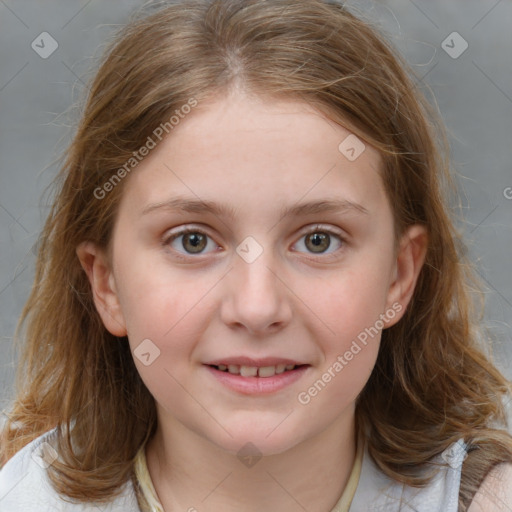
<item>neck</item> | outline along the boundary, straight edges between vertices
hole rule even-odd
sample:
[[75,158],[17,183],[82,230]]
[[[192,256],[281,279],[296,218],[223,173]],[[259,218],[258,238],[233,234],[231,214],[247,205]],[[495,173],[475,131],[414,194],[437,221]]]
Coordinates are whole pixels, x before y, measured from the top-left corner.
[[172,428],[163,429],[161,421],[155,435],[148,443],[146,449],[147,465],[160,502],[166,511],[182,510],[190,512],[233,512],[241,510],[248,512],[260,512],[264,510],[277,510],[285,512],[303,512],[310,509],[319,512],[330,512],[340,498],[347,483],[355,459],[356,437],[354,414],[348,415],[331,424],[328,429],[280,454],[265,456],[259,459],[241,461],[236,454],[229,453],[177,422],[173,423]]

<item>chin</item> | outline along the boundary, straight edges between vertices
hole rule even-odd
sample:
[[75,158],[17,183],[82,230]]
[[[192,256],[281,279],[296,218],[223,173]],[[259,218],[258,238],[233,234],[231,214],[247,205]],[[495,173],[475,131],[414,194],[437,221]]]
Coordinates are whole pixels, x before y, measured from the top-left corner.
[[241,456],[268,456],[281,454],[291,449],[303,440],[304,432],[302,428],[301,436],[299,436],[291,430],[278,422],[269,422],[256,424],[254,420],[248,424],[239,424],[235,426],[231,425],[226,427],[233,437],[226,435],[219,439],[209,439],[222,449],[234,455]]

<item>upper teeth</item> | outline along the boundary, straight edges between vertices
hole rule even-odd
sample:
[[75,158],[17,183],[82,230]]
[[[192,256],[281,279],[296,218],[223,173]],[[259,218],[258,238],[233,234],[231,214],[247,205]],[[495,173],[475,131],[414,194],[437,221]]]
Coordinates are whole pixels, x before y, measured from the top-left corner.
[[262,377],[271,377],[276,374],[280,374],[287,370],[291,370],[295,368],[294,364],[287,365],[281,364],[274,366],[261,367],[257,367],[233,365],[226,366],[221,364],[217,366],[219,370],[223,371],[227,371],[232,374],[238,374],[244,377],[253,377],[257,376]]

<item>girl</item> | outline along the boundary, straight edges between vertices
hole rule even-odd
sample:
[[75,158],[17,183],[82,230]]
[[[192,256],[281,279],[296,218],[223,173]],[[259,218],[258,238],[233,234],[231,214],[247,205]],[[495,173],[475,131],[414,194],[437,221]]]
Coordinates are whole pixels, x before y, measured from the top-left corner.
[[449,180],[446,145],[425,102],[413,85],[407,67],[375,30],[349,13],[341,4],[320,0],[180,0],[128,25],[113,44],[92,84],[82,118],[59,177],[54,205],[42,234],[34,287],[20,321],[26,327],[17,394],[1,437],[0,510],[9,512],[62,510],[187,511],[444,511],[512,510],[512,445],[502,401],[511,387],[479,347],[478,317],[468,292],[473,277],[444,201]]

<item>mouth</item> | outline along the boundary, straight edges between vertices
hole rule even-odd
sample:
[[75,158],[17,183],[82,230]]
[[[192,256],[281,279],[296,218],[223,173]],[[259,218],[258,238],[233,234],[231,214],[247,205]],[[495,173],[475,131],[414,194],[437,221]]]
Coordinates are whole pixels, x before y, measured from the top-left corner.
[[211,375],[217,382],[233,391],[246,395],[262,395],[275,393],[293,384],[303,377],[312,366],[291,360],[274,358],[254,359],[243,357],[239,357],[222,360],[212,361],[204,365]]
[[230,364],[229,365],[223,364],[216,365],[207,365],[216,370],[234,375],[238,375],[242,377],[251,377],[268,378],[285,373],[294,371],[299,368],[309,366],[304,364],[281,364],[266,366],[253,366]]

